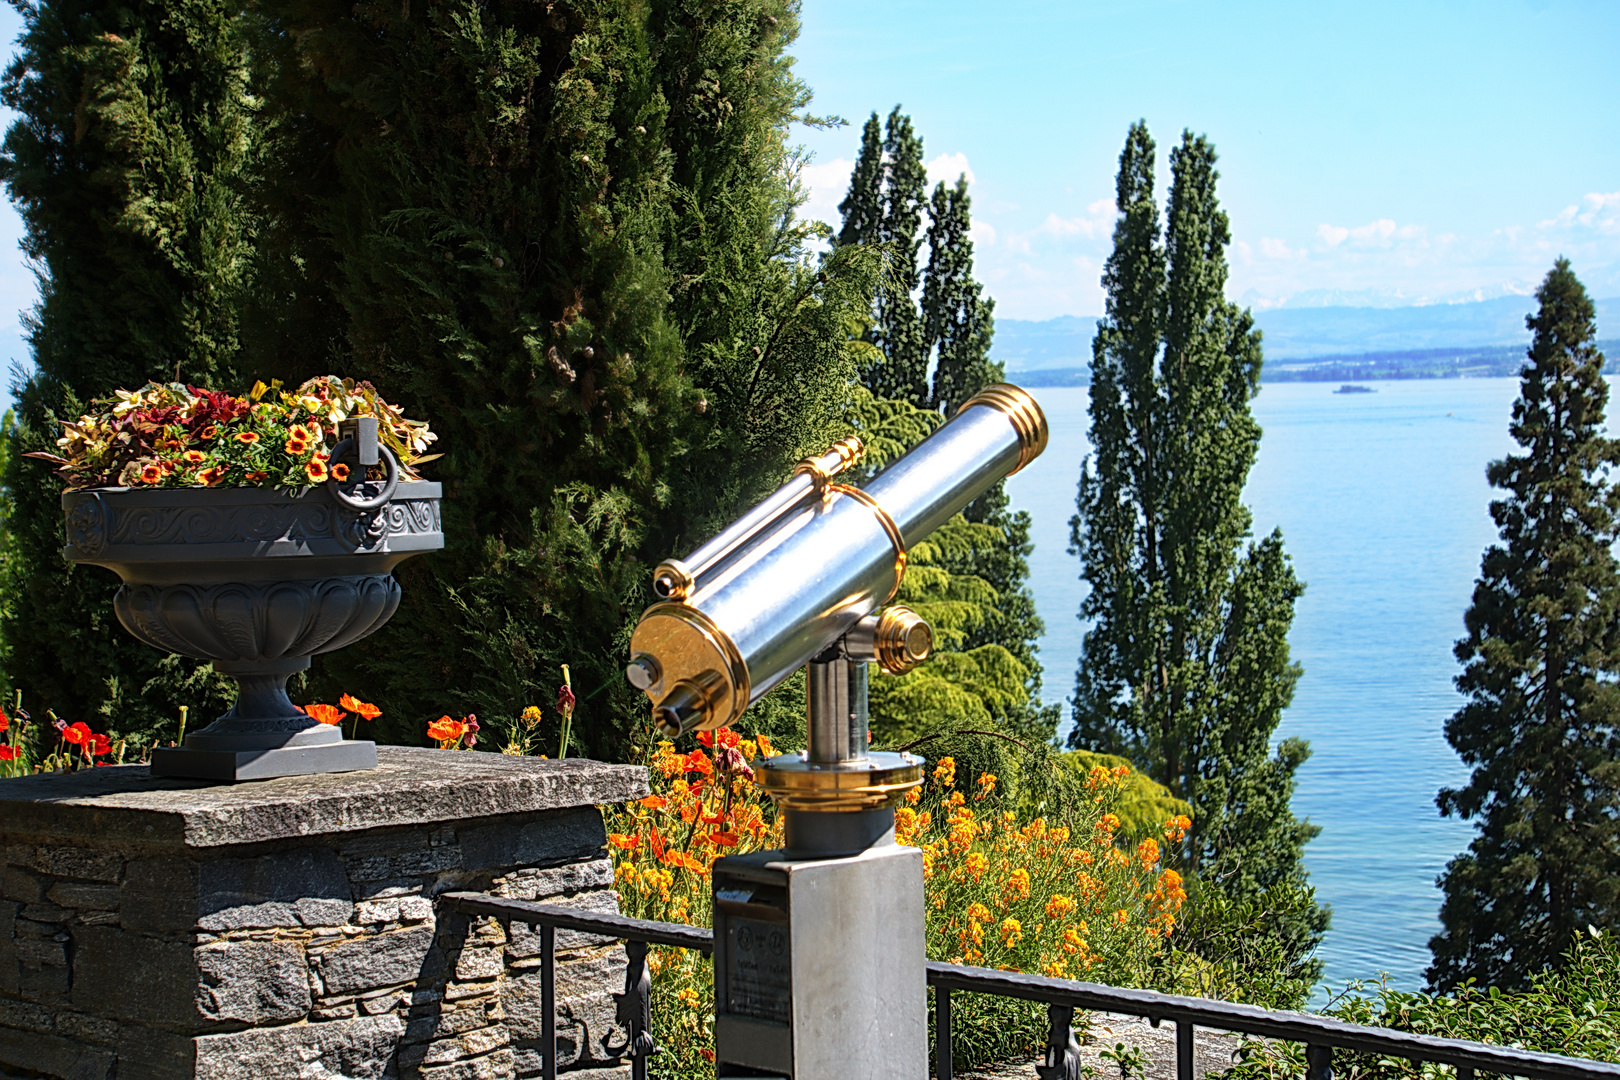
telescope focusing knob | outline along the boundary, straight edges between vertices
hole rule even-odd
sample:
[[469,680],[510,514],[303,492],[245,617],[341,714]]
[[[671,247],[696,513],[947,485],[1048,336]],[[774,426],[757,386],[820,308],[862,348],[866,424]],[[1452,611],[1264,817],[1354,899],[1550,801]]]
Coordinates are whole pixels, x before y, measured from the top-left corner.
[[638,690],[645,691],[659,682],[662,677],[662,671],[656,659],[647,653],[638,653],[630,660],[625,672],[627,681]]
[[901,675],[915,668],[930,656],[933,643],[931,627],[917,612],[903,605],[895,605],[884,610],[879,621],[876,637],[877,661],[888,675]]

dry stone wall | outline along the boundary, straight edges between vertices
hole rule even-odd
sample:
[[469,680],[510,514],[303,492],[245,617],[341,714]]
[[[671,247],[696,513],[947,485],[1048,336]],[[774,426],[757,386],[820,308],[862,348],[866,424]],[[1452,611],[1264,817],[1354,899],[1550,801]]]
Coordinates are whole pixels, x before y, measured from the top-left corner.
[[[196,1077],[224,1080],[505,1080],[539,1075],[542,1066],[539,934],[439,909],[435,896],[463,888],[608,912],[618,909],[598,805],[645,795],[643,770],[584,762],[553,763],[483,754],[382,748],[378,774],[288,778],[217,789],[152,778],[136,766],[0,783],[0,1071],[75,1080]],[[558,932],[558,1067],[573,1080],[628,1076],[614,995],[624,988],[623,948],[587,934]],[[502,812],[468,816],[465,810],[491,805]]]

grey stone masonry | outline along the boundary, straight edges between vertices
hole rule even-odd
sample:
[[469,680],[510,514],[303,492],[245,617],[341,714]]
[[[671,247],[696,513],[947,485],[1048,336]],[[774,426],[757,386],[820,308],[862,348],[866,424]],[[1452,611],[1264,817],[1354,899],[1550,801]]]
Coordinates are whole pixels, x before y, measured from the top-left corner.
[[[461,888],[607,911],[617,910],[600,806],[647,795],[645,769],[577,760],[555,762],[482,753],[379,746],[377,770],[222,785],[153,777],[142,765],[0,780],[0,1075],[93,1080],[519,1080],[541,1073],[541,991],[537,933],[439,910],[433,897]],[[558,1067],[577,1079],[630,1075],[617,1058],[626,1034],[616,1026],[614,994],[622,991],[626,961],[621,946],[585,935],[558,933]]]

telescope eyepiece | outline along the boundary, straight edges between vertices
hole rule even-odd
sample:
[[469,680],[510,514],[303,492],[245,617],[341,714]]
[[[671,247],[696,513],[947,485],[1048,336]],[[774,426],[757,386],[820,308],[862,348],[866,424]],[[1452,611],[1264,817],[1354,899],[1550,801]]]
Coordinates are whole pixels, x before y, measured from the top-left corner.
[[653,709],[654,725],[662,735],[673,740],[695,729],[705,719],[708,696],[697,683],[689,681],[678,682],[669,695]]
[[691,593],[695,584],[693,576],[685,564],[678,559],[668,559],[658,565],[655,571],[653,581],[653,592],[662,600],[682,600]]

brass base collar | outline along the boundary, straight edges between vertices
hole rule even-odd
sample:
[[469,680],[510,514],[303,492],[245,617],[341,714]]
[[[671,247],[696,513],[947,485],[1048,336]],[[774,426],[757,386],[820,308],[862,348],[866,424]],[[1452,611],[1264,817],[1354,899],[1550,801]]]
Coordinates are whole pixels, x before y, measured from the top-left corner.
[[897,806],[905,792],[923,783],[924,759],[907,753],[880,753],[862,760],[828,764],[811,763],[803,753],[784,755],[764,760],[755,774],[767,793],[782,809],[817,812],[849,812]]

